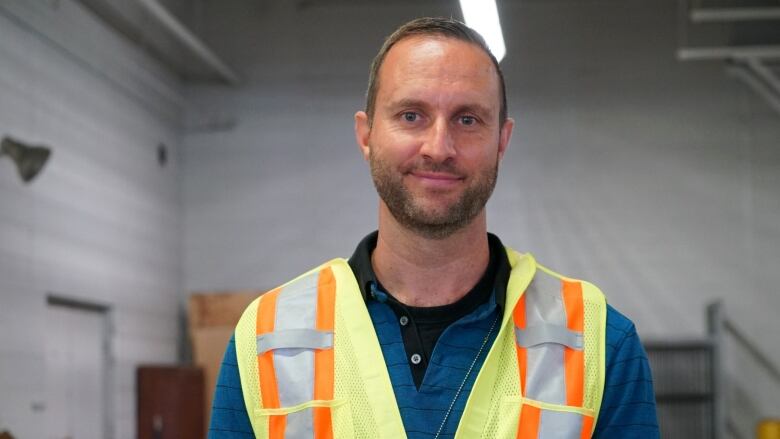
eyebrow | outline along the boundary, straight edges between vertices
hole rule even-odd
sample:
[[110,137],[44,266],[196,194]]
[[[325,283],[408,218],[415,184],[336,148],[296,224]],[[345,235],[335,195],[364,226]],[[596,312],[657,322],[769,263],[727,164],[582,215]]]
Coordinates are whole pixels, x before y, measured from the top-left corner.
[[385,107],[392,110],[403,108],[415,107],[419,108],[423,108],[427,107],[424,101],[416,99],[409,98],[405,98],[400,100],[388,103]]
[[494,111],[489,108],[479,104],[465,104],[460,106],[456,108],[456,113],[473,113],[479,115],[483,117],[491,118],[495,115]]

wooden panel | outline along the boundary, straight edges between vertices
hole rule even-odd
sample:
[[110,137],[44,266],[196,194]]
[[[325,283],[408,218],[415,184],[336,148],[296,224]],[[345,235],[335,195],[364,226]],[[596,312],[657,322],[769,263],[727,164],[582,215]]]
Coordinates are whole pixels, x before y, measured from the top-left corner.
[[190,438],[205,438],[203,404],[204,394],[203,373],[199,368],[146,366],[138,368],[137,375],[138,402],[137,433],[138,439],[171,439]]
[[257,297],[262,294],[262,291],[248,291],[243,291],[224,293],[192,294],[190,298],[189,305],[189,323],[192,328],[197,328],[219,326],[234,326],[238,321],[243,311],[249,303]]

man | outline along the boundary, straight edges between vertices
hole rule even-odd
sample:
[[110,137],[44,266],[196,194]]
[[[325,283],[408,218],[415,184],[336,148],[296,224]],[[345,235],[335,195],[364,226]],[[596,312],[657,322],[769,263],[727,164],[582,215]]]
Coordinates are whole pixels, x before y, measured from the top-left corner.
[[648,364],[632,323],[607,305],[599,289],[586,282],[563,277],[536,263],[533,257],[505,249],[497,237],[487,233],[485,205],[496,183],[498,165],[508,147],[514,123],[507,115],[504,81],[498,64],[479,35],[455,20],[422,18],[405,24],[387,39],[372,65],[365,111],[355,114],[355,135],[380,197],[378,230],[362,240],[350,260],[335,259],[260,297],[245,312],[225,355],[214,404],[209,437],[308,438],[401,438],[658,438],[654,399]]

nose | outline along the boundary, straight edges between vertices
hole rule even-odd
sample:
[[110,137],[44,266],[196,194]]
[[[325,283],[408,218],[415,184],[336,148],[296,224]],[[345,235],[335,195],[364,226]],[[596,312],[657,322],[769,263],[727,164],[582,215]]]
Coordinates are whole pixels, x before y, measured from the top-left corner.
[[420,148],[419,154],[431,161],[441,163],[453,158],[456,154],[455,144],[452,131],[447,120],[443,118],[438,118],[429,128],[426,133],[426,136]]

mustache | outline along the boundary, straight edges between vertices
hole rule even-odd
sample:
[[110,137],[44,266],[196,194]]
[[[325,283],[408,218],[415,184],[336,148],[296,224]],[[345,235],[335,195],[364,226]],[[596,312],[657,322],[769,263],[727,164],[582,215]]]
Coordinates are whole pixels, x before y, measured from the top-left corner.
[[421,160],[406,166],[401,170],[405,174],[416,172],[444,173],[460,176],[464,176],[464,174],[452,161],[448,160],[441,162],[434,162],[425,160]]

